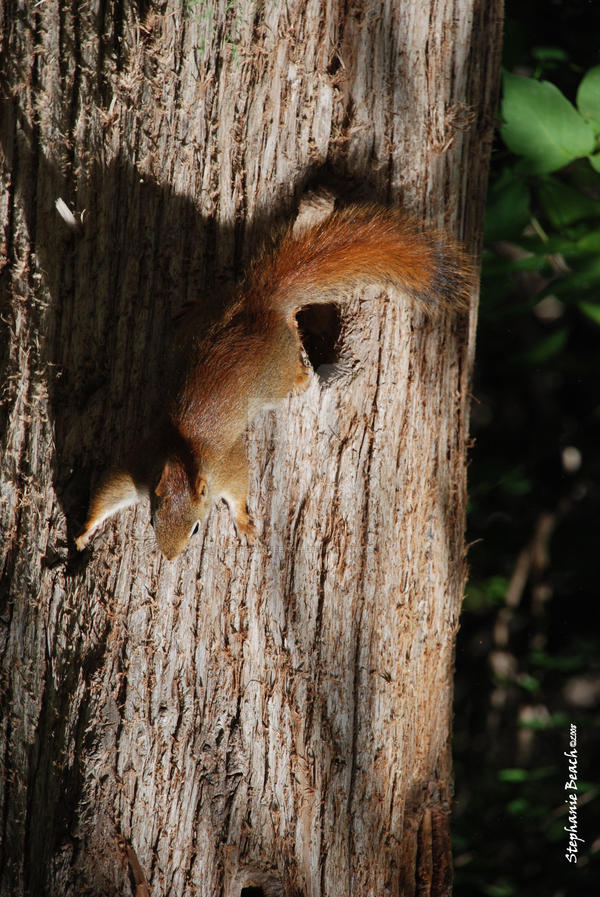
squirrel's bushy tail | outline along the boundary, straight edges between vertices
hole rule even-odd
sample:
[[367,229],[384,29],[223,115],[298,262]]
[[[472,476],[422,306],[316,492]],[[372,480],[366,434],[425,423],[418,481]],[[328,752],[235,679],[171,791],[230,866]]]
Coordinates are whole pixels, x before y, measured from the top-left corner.
[[245,301],[256,308],[275,307],[292,313],[304,305],[331,301],[334,295],[362,284],[392,285],[406,292],[413,301],[430,311],[440,308],[458,309],[466,307],[473,276],[472,268],[466,254],[459,244],[442,232],[424,229],[416,220],[398,210],[370,205],[355,206],[333,213],[325,220],[294,235],[291,228],[285,233],[275,251],[265,252],[256,259],[243,286]]

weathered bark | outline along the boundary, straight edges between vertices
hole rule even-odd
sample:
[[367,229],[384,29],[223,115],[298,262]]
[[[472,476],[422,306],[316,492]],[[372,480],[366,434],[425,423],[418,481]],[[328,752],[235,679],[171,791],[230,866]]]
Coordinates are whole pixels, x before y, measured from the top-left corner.
[[[1,617],[0,894],[126,894],[143,873],[152,895],[238,895],[252,884],[270,895],[447,894],[450,888],[449,827],[453,648],[464,581],[465,452],[475,317],[427,321],[400,301],[371,289],[342,309],[342,374],[331,380],[314,374],[310,390],[257,420],[249,432],[250,504],[261,534],[253,550],[238,542],[226,507],[214,508],[206,529],[175,564],[162,561],[153,543],[147,507],[124,513],[105,527],[83,559],[74,557],[68,543],[82,519],[90,483],[147,422],[157,404],[174,312],[191,299],[217,306],[215,284],[241,266],[267,229],[290,214],[304,186],[328,169],[453,230],[475,248],[480,230],[498,74],[501,3],[339,0],[192,4],[185,15],[178,0],[160,4],[5,2],[2,23],[2,325]],[[53,208],[59,196],[85,215],[83,227],[71,233]]]

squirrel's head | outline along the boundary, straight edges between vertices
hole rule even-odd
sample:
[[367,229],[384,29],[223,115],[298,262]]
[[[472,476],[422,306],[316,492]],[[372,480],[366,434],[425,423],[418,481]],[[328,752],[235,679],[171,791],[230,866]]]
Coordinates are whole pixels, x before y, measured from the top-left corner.
[[191,472],[186,464],[179,457],[175,456],[167,459],[162,470],[160,478],[151,498],[152,510],[152,522],[159,547],[166,560],[173,560],[184,550],[189,540],[197,531],[201,523],[207,515],[210,507],[207,483],[201,472]]

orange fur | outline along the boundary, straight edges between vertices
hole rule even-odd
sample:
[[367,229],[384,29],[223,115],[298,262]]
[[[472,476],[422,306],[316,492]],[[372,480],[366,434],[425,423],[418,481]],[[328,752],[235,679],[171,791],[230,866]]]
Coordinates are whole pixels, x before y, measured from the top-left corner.
[[203,520],[217,497],[228,501],[239,533],[253,539],[254,526],[246,511],[247,467],[241,440],[247,425],[261,409],[277,402],[295,388],[304,388],[308,383],[294,314],[304,305],[329,302],[354,286],[370,283],[391,284],[403,290],[411,301],[430,311],[439,308],[458,309],[466,307],[472,277],[471,268],[461,247],[441,232],[424,230],[415,220],[399,211],[375,206],[352,207],[329,216],[326,220],[295,235],[291,227],[284,232],[275,250],[263,251],[251,266],[221,321],[191,336],[179,387],[167,406],[165,422],[150,445],[148,471],[139,475],[121,470],[103,481],[94,495],[88,520],[76,543],[82,548],[102,520],[111,501],[116,510],[134,494],[150,492],[156,537],[164,556],[171,560],[183,550],[198,522]]

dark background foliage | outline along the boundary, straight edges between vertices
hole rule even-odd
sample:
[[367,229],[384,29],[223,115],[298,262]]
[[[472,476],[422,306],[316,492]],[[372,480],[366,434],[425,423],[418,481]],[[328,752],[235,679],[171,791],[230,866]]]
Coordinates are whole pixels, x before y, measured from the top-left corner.
[[[460,895],[596,895],[600,881],[600,803],[597,771],[600,752],[600,667],[598,625],[600,482],[600,324],[594,320],[595,308],[600,312],[600,274],[589,274],[600,254],[572,258],[542,250],[560,248],[568,240],[600,237],[600,176],[584,158],[551,176],[520,176],[514,157],[498,134],[492,161],[490,204],[502,178],[530,191],[530,208],[513,207],[506,221],[488,217],[473,406],[469,530],[470,579],[458,642],[455,712],[455,894]],[[586,0],[531,0],[526,5],[508,0],[503,67],[508,71],[553,82],[573,104],[579,83],[590,68],[600,65],[600,20],[597,4]],[[577,726],[579,851],[576,864],[567,862],[565,786],[570,725]],[[556,182],[578,192],[590,211],[564,226],[543,201],[545,187]],[[582,299],[593,314],[583,313]]]

